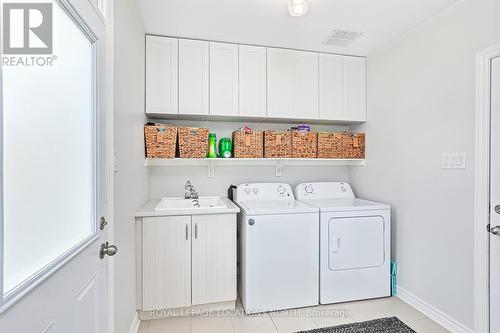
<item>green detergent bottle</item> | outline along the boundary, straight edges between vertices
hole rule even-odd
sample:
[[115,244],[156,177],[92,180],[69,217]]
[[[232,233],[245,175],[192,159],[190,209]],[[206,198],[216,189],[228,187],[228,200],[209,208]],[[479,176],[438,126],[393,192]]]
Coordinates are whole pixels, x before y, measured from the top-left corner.
[[208,139],[208,145],[207,158],[216,158],[216,135],[215,133],[210,133]]
[[230,138],[221,138],[219,141],[219,157],[224,158],[231,158],[232,156],[232,143]]

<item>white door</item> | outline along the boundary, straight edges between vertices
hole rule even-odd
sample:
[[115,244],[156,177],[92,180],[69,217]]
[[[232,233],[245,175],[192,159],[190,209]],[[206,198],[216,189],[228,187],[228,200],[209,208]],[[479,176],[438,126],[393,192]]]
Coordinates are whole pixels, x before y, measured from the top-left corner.
[[500,58],[495,58],[492,64],[492,73],[491,130],[491,190],[491,210],[490,214],[491,218],[490,223],[491,227],[490,242],[490,332],[500,332],[500,297],[500,201]]
[[238,116],[238,45],[225,43],[210,42],[210,115],[221,116]]
[[191,305],[191,216],[175,216],[173,217],[166,217],[144,218],[142,224],[142,310],[146,311],[150,310],[185,307]]
[[230,214],[223,215],[196,215],[192,217],[192,305],[232,301],[236,300],[236,229],[235,216]]
[[150,114],[178,114],[178,39],[147,35],[146,40],[146,112]]
[[294,98],[294,106],[292,118],[299,119],[318,119],[319,115],[318,100],[318,70],[319,72],[318,59],[319,55],[315,52],[295,51],[294,54],[294,90],[293,94]]
[[385,260],[384,221],[383,216],[362,216],[360,217],[352,217],[334,218],[329,221],[328,234],[329,232],[329,270],[336,271],[377,267],[382,266]]
[[179,39],[179,114],[198,115],[209,115],[209,41]]
[[[105,77],[106,69],[106,30],[102,16],[88,0],[48,1],[30,5],[10,2],[2,14],[10,16],[10,29],[17,31],[4,40],[4,53],[10,52],[9,58],[19,60],[14,64],[2,66],[2,118],[1,135],[3,190],[1,195],[3,234],[0,238],[1,259],[0,272],[0,332],[30,333],[35,332],[54,332],[99,333],[108,332],[112,325],[108,313],[107,264],[110,256],[100,257],[101,244],[111,240],[106,233],[109,227],[99,221],[110,217],[111,211],[109,155],[110,114],[106,107]],[[37,22],[40,30],[25,27],[28,22]],[[22,62],[33,58],[35,63]],[[115,249],[109,246],[108,255]]]
[[366,93],[367,89],[366,80],[366,58],[343,56],[343,78],[344,100],[344,110],[345,120],[360,121],[366,121]]
[[339,55],[319,53],[319,118],[325,120],[343,120],[345,117],[344,113],[343,80],[342,72],[343,62],[343,57]]
[[257,46],[239,45],[239,115],[243,117],[266,117],[266,82],[267,78],[266,69],[266,48]]
[[294,100],[294,51],[286,49],[267,48],[267,117],[272,118],[293,118]]

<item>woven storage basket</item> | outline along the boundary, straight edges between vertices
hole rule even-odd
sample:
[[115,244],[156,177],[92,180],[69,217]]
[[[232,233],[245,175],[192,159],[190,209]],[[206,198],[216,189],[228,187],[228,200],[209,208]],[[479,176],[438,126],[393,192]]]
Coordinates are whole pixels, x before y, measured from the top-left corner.
[[292,135],[290,131],[285,131],[266,130],[264,133],[264,154],[265,158],[288,158],[292,157]]
[[343,135],[344,158],[353,159],[365,159],[365,141],[366,136],[365,133],[347,133]]
[[263,158],[263,131],[249,131],[241,130],[239,131],[233,131],[233,142],[234,158]]
[[209,130],[206,128],[182,127],[178,127],[179,147],[179,154],[180,158],[206,158],[208,145],[208,138]]
[[342,133],[334,132],[318,132],[318,148],[317,157],[320,158],[332,159],[337,158],[344,158],[343,156]]
[[169,126],[164,124],[152,123],[147,123],[144,127],[145,140],[146,144],[146,158],[163,158],[168,159],[175,158],[176,147],[177,131],[177,127]]
[[318,137],[317,133],[301,131],[292,131],[292,158],[317,158],[318,141]]

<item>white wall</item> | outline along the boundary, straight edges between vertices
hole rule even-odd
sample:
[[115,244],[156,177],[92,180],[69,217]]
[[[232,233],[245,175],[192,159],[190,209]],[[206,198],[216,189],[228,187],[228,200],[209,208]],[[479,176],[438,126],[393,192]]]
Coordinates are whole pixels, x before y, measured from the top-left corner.
[[[473,216],[475,77],[475,53],[500,41],[500,2],[493,0],[463,0],[426,22],[400,39],[368,57],[368,122],[357,129],[367,131],[367,166],[350,171],[350,179],[358,195],[393,204],[393,256],[399,265],[398,285],[467,327],[473,328]],[[441,170],[440,165],[441,152],[467,152],[467,170]]]
[[[274,166],[230,166],[226,167],[215,167],[215,178],[207,178],[207,167],[199,167],[151,168],[151,198],[157,198],[168,196],[184,196],[184,184],[189,178],[201,196],[210,195],[217,195],[226,196],[229,185],[253,182],[280,182],[289,183],[293,186],[301,182],[318,181],[347,181],[349,169],[345,166],[315,167],[285,166],[282,171],[282,177],[276,177]],[[170,124],[186,126],[208,127],[212,133],[216,133],[218,141],[221,137],[231,137],[231,133],[243,125],[243,123],[229,122],[176,121],[164,121]],[[295,125],[289,124],[261,123],[244,123],[254,129],[287,129]],[[312,130],[345,130],[345,127],[320,126],[313,126]]]
[[114,71],[114,134],[116,158],[118,170],[115,174],[114,185],[114,223],[115,243],[119,248],[118,254],[114,257],[115,305],[115,332],[120,333],[128,332],[136,309],[135,261],[135,227],[134,218],[135,212],[149,197],[149,180],[148,171],[144,166],[144,152],[143,125],[145,121],[144,108],[144,74],[145,63],[144,50],[145,44],[144,29],[134,0],[116,0],[114,10],[114,58],[115,62]]

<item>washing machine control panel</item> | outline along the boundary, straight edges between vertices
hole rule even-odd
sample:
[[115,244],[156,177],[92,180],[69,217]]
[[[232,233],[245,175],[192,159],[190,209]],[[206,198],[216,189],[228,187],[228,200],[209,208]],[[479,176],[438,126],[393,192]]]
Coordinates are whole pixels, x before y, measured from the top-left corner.
[[294,199],[294,195],[291,187],[289,184],[281,183],[250,183],[246,184],[242,184],[237,187],[236,194],[236,200],[242,201],[247,200],[267,200],[265,199],[274,200],[289,200]]
[[314,183],[303,183],[298,185],[295,189],[295,196],[297,200],[306,199],[323,199],[350,198],[354,198],[354,194],[351,187],[348,183],[340,182],[318,182]]

